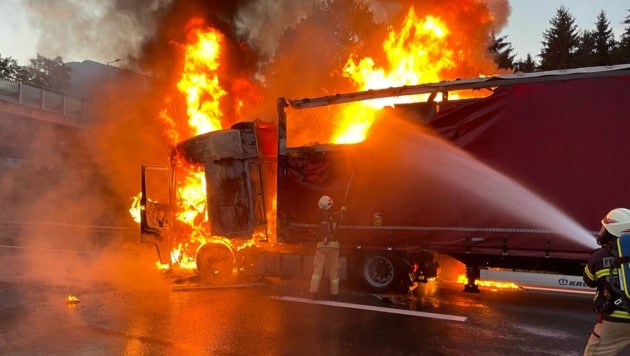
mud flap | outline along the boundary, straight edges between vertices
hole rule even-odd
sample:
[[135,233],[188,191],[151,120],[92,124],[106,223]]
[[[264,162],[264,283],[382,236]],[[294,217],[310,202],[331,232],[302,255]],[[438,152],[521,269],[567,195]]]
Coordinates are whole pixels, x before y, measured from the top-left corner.
[[630,233],[626,233],[621,235],[617,240],[617,247],[620,259],[620,286],[623,292],[627,298],[630,298]]

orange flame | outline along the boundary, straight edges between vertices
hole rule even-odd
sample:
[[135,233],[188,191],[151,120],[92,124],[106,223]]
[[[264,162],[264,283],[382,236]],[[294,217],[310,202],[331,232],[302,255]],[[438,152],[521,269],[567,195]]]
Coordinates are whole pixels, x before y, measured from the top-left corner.
[[[177,84],[177,89],[186,97],[189,137],[222,129],[222,123],[221,100],[227,93],[221,86],[218,73],[221,65],[221,55],[223,36],[218,30],[211,28],[201,28],[202,21],[195,19],[190,22],[194,27],[189,34],[189,42],[184,49],[184,64],[181,77]],[[189,242],[179,243],[170,254],[171,263],[176,264],[183,268],[192,269],[196,268],[195,253],[200,246],[207,242],[208,226],[203,223],[207,221],[206,200],[206,186],[205,177],[202,167],[185,164],[180,160],[177,165],[179,179],[176,183],[178,194],[176,219],[190,227],[189,234]]]
[[178,199],[178,210],[176,214],[176,218],[187,225],[194,226],[198,224],[200,219],[207,218],[206,205],[206,186],[204,173],[200,167],[181,167],[184,174],[182,179],[177,182],[178,190],[179,194]]
[[[382,66],[378,66],[373,58],[367,57],[363,58],[357,62],[352,58],[348,60],[343,70],[343,75],[353,80],[359,90],[381,89],[409,85],[416,85],[441,81],[445,72],[453,70],[457,65],[456,58],[458,51],[453,41],[449,41],[451,31],[448,24],[441,18],[429,15],[422,18],[417,17],[414,7],[411,6],[399,30],[390,30],[382,46],[385,56],[386,63]],[[375,119],[375,109],[400,103],[427,101],[429,94],[421,94],[412,96],[376,99],[366,102],[358,102],[344,106],[340,114],[342,124],[338,128],[332,138],[333,143],[354,143],[364,141],[368,131]],[[441,101],[441,95],[437,95],[436,101]]]
[[[518,285],[512,282],[506,282],[487,280],[476,280],[475,283],[477,286],[481,286],[496,289],[521,289]],[[468,280],[466,275],[462,274],[458,275],[457,282],[459,284],[467,284]]]
[[193,136],[222,129],[221,120],[222,114],[220,108],[220,100],[226,93],[220,86],[217,71],[220,65],[219,61],[220,57],[223,38],[222,34],[216,29],[203,30],[199,29],[192,32],[193,43],[185,47],[185,63],[180,81],[177,84],[177,88],[186,96],[188,120],[189,126],[194,129]]
[[[170,96],[165,97],[164,108],[159,114],[165,126],[167,137],[172,146],[189,137],[222,129],[221,101],[226,94],[219,81],[219,74],[224,36],[216,29],[202,27],[203,21],[199,19],[192,19],[189,24],[191,28],[188,38],[188,43],[182,46],[184,58],[182,73],[176,86],[186,99],[187,127],[178,127],[177,122],[172,116],[170,108],[173,102]],[[189,241],[180,243],[171,251],[170,258],[171,264],[190,269],[195,268],[195,254],[198,248],[207,241],[208,231],[206,205],[206,188],[204,172],[201,167],[191,165],[179,160],[175,166],[179,178],[175,185],[178,193],[176,219],[189,228],[184,231],[189,235]],[[130,213],[136,222],[140,222],[140,194],[132,198]],[[162,269],[167,267],[157,262],[156,266]],[[241,105],[237,100],[235,106]]]
[[[344,67],[343,74],[354,81],[359,90],[379,89],[407,85],[415,85],[423,83],[436,82],[440,80],[440,73],[445,69],[450,69],[454,66],[453,55],[453,49],[448,48],[447,43],[443,40],[451,33],[447,26],[441,19],[429,15],[420,20],[411,6],[401,27],[398,31],[390,30],[387,40],[382,44],[387,63],[386,67],[378,67],[372,57],[366,57],[357,62],[350,58]],[[375,99],[368,102],[360,102],[345,106],[341,114],[344,119],[333,137],[333,143],[353,143],[363,141],[375,118],[375,112],[373,108],[380,108],[398,103],[405,102],[426,100],[427,94],[412,97]]]
[[218,30],[211,28],[203,28],[203,20],[195,18],[190,21],[190,30],[188,36],[188,44],[182,45],[184,60],[181,76],[175,87],[184,95],[186,103],[187,127],[178,126],[177,122],[170,111],[174,101],[171,96],[166,96],[164,100],[164,109],[158,114],[165,126],[165,134],[172,146],[189,137],[218,130],[222,128],[221,120],[223,115],[220,109],[222,100],[227,93],[221,86],[219,80],[219,74],[223,36]]
[[[353,59],[349,59],[344,69],[344,74],[354,80],[361,90],[376,89],[406,85],[412,85],[424,83],[436,82],[440,80],[440,73],[445,69],[450,69],[454,67],[453,50],[447,47],[444,39],[449,35],[450,31],[444,22],[438,18],[431,16],[427,16],[421,20],[416,16],[413,6],[409,11],[400,31],[390,31],[388,38],[383,45],[388,64],[388,69],[377,67],[373,59],[369,57],[364,58],[356,64]],[[383,106],[381,102],[378,106]]]
[[79,298],[73,295],[68,295],[66,299],[66,303],[69,304],[74,304],[79,303]]
[[140,205],[142,194],[143,193],[138,193],[137,195],[131,198],[132,202],[131,206],[129,210],[130,213],[133,219],[136,223],[140,223],[141,221],[141,209]]

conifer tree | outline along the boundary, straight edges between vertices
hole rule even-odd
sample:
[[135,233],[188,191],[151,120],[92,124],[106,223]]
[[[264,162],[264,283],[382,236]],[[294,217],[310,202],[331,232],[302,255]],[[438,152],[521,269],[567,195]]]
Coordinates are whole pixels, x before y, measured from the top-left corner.
[[507,42],[507,35],[503,36],[497,38],[494,31],[491,36],[491,44],[488,49],[492,53],[494,57],[494,61],[497,65],[498,68],[514,70],[515,66],[514,62],[515,54],[513,54],[514,50],[510,42]]
[[593,65],[598,66],[610,65],[613,64],[613,58],[612,54],[617,44],[616,43],[610,23],[606,17],[604,11],[601,11],[597,18],[596,29],[593,33],[595,45],[594,52]]
[[534,72],[538,70],[538,66],[536,62],[533,58],[531,54],[528,53],[525,60],[515,63],[515,71],[526,73]]
[[557,9],[555,16],[550,21],[551,28],[547,29],[543,34],[544,40],[542,43],[543,47],[539,56],[541,57],[540,70],[547,70],[574,68],[577,66],[576,59],[576,54],[579,44],[579,38],[577,32],[577,26],[575,23],[575,19],[563,5]]
[[625,27],[619,43],[615,51],[615,63],[620,64],[630,64],[630,9],[628,9],[629,14],[626,17],[622,23],[626,25]]
[[581,35],[579,40],[579,44],[578,48],[576,52],[576,63],[578,67],[586,67],[595,66],[596,60],[596,32],[588,30],[584,30]]

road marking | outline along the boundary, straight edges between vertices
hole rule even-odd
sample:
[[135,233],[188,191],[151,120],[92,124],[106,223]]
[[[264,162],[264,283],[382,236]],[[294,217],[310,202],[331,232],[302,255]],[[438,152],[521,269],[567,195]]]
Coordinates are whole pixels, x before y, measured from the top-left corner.
[[347,308],[365,310],[404,315],[448,320],[455,321],[466,322],[467,317],[462,316],[442,314],[409,310],[374,306],[333,301],[323,300],[314,300],[306,298],[302,298],[286,296],[272,296],[271,298],[286,301],[298,302],[305,303],[326,305]]

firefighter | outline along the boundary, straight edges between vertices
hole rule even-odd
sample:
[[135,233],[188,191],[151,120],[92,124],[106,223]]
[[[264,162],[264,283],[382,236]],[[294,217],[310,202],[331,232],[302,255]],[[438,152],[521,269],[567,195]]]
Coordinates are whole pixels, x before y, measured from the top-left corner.
[[623,208],[616,208],[608,212],[601,222],[602,227],[597,237],[597,242],[601,247],[594,251],[591,258],[583,270],[583,280],[590,287],[597,288],[593,303],[593,310],[598,313],[598,320],[591,333],[584,351],[584,355],[618,355],[630,344],[630,301],[620,289],[620,282],[618,268],[617,238],[624,232],[630,232],[630,210]]
[[413,299],[415,291],[418,287],[420,283],[427,283],[427,279],[424,275],[424,271],[420,270],[420,266],[419,263],[414,261],[410,264],[408,276],[410,278],[406,281],[407,285],[408,297]]
[[332,212],[333,200],[330,196],[325,195],[320,198],[318,203],[319,211],[318,217],[319,237],[313,262],[314,267],[309,290],[313,299],[318,299],[319,287],[325,264],[328,267],[330,280],[330,291],[331,299],[336,299],[339,291],[339,262],[340,244],[336,232],[337,225],[340,221],[346,209],[345,207],[341,207],[340,211]]

